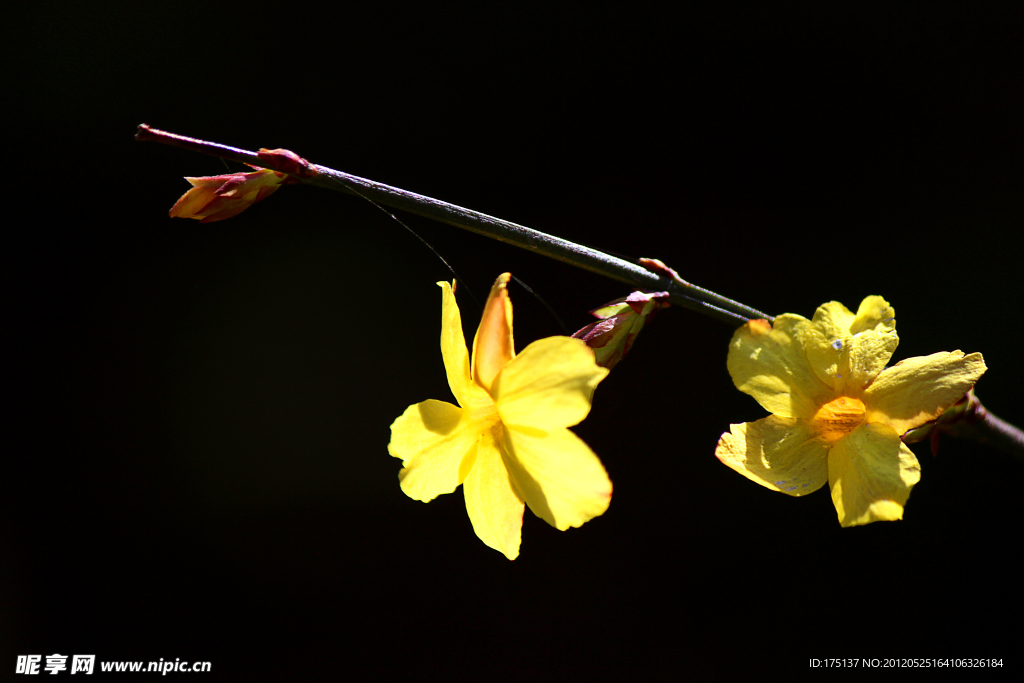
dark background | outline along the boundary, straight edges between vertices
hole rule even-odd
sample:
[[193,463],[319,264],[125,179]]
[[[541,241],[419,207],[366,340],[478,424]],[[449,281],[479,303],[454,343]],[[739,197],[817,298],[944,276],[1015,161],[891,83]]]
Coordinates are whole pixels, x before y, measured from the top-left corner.
[[[558,532],[527,512],[520,559],[510,562],[475,539],[459,491],[424,505],[403,496],[387,446],[390,424],[408,405],[429,398],[450,400],[437,341],[444,265],[394,221],[363,200],[307,187],[286,188],[233,220],[206,225],[166,217],[190,176],[226,173],[219,159],[132,141],[136,123],[246,148],[284,147],[314,161],[626,255],[662,258],[690,281],[764,310],[809,315],[829,299],[854,308],[865,295],[883,294],[897,310],[901,343],[894,360],[952,349],[983,352],[990,370],[977,387],[986,406],[1014,423],[1024,423],[1020,402],[1022,139],[1021,13],[932,2],[926,12],[872,3],[714,4],[714,8],[658,10],[597,3],[541,7],[396,6],[77,3],[38,2],[12,11],[5,34],[6,177],[8,432],[0,573],[0,670],[11,672],[16,654],[96,654],[99,660],[207,660],[215,674],[503,679],[585,674],[706,676],[717,672],[806,669],[810,658],[997,658],[1019,667],[1020,636],[999,621],[1020,613],[1019,462],[976,443],[945,440],[936,459],[916,445],[924,473],[901,522],[840,529],[827,490],[796,500],[759,487],[722,466],[712,454],[721,431],[765,412],[732,386],[725,364],[731,327],[680,309],[663,312],[597,392],[592,415],[576,429],[601,457],[616,487],[610,510],[580,529]],[[509,270],[542,294],[572,331],[590,321],[585,311],[629,292],[616,283],[442,224],[402,216],[459,271],[465,328],[474,330],[479,310],[464,291],[483,299],[494,276]],[[564,330],[536,299],[514,287],[517,346]]]

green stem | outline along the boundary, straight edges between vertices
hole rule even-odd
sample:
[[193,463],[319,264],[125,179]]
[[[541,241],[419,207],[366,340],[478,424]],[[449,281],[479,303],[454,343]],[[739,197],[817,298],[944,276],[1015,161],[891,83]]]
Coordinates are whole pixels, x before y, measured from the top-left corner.
[[[774,318],[760,311],[679,279],[674,279],[648,270],[640,265],[576,243],[478,212],[322,166],[309,164],[316,174],[312,176],[295,176],[305,183],[362,197],[371,201],[484,235],[619,281],[638,289],[668,292],[670,302],[734,325],[742,324],[750,319],[764,319],[772,322]],[[271,159],[262,159],[254,152],[157,130],[141,124],[135,137],[141,141],[152,141],[288,173]]]

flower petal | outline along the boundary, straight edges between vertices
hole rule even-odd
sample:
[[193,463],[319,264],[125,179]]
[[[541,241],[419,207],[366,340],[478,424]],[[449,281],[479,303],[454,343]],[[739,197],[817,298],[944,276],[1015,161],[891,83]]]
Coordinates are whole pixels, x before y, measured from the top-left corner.
[[437,282],[442,289],[442,316],[441,349],[449,385],[459,405],[470,410],[490,404],[491,400],[484,390],[475,384],[471,376],[469,358],[462,326],[460,312],[454,294],[453,287],[446,282]]
[[752,320],[736,331],[731,342],[727,364],[729,372],[737,388],[753,397],[768,411],[782,417],[811,418],[822,404],[833,398],[832,392],[813,373],[803,350],[802,335],[809,321],[797,315],[785,314],[776,318],[773,327],[763,320]]
[[878,329],[880,326],[887,329],[895,329],[895,311],[883,297],[875,295],[864,298],[858,309],[855,320],[850,325],[850,333],[855,335],[866,330]]
[[987,369],[981,353],[966,355],[958,350],[907,359],[883,371],[864,393],[867,421],[888,424],[900,435],[937,417],[966,393]]
[[473,342],[473,376],[477,383],[489,391],[495,377],[515,356],[512,326],[512,307],[506,288],[511,276],[504,272],[495,282],[485,305],[480,324]]
[[487,430],[480,438],[476,461],[464,482],[464,492],[467,510],[475,532],[486,545],[501,552],[510,560],[514,560],[519,554],[524,503],[514,489],[501,454],[494,440],[494,430]]
[[851,335],[850,329],[855,317],[844,305],[838,302],[832,301],[817,307],[810,324],[827,336],[834,337],[842,337]]
[[597,384],[608,375],[608,370],[596,365],[593,352],[583,341],[567,337],[550,337],[532,343],[499,373],[491,389],[499,415],[506,426],[522,426],[546,432],[578,424],[590,411],[592,394]]
[[832,497],[841,525],[845,527],[881,521],[902,519],[904,506],[912,488],[920,479],[920,468],[916,458],[890,426],[866,423],[835,444],[828,457],[829,477]]
[[801,496],[819,489],[828,481],[828,446],[818,439],[802,420],[778,417],[773,415],[754,422],[730,425],[731,431],[722,435],[716,449],[716,456],[726,465],[755,482],[768,488],[794,496]]
[[882,297],[872,296],[863,300],[856,316],[838,302],[831,302],[818,308],[812,322],[804,332],[804,341],[808,360],[817,377],[837,394],[857,397],[888,363],[899,342],[895,329],[895,312]]
[[847,353],[845,382],[839,387],[838,393],[849,396],[858,396],[865,390],[885,367],[891,358],[899,343],[899,339],[894,328],[890,330],[883,327],[858,333],[850,339],[846,349]]
[[399,474],[402,490],[413,499],[428,502],[439,495],[453,492],[463,480],[472,465],[478,439],[488,423],[469,419],[469,412],[445,402],[429,400],[409,407],[391,426],[392,437],[388,447],[390,455],[403,459],[403,468]]
[[560,530],[577,527],[606,511],[610,503],[612,485],[600,460],[583,441],[567,429],[559,429],[547,434],[527,429],[505,426],[502,443],[503,456],[517,490],[535,514]]

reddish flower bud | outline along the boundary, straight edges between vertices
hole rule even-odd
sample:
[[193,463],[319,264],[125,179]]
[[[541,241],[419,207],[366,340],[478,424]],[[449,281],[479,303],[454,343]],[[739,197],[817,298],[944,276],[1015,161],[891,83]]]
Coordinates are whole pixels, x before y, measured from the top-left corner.
[[181,197],[168,213],[172,217],[192,218],[205,223],[222,220],[234,216],[273,193],[281,185],[298,183],[300,178],[310,178],[318,175],[318,171],[307,161],[289,150],[281,149],[270,150],[260,149],[257,156],[261,160],[285,169],[286,173],[252,165],[254,172],[241,173],[204,177],[186,177],[194,187]]
[[637,291],[628,296],[609,303],[590,312],[601,320],[581,329],[571,336],[582,340],[595,351],[597,365],[611,369],[629,351],[636,337],[644,326],[646,318],[657,310],[668,306],[668,292],[646,293]]

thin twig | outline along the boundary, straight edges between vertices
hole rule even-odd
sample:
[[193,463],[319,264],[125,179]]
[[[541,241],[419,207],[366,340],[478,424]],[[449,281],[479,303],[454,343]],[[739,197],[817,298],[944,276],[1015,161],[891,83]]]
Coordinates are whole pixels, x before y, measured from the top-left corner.
[[[319,165],[309,164],[315,175],[295,176],[305,183],[370,199],[374,202],[422,216],[490,237],[616,280],[638,289],[668,292],[670,302],[723,321],[735,326],[751,319],[764,319],[772,322],[775,318],[753,308],[691,284],[659,275],[637,264],[576,243],[478,212]],[[260,158],[255,152],[169,133],[142,124],[138,128],[136,140],[157,142],[243,163],[256,165],[287,173],[289,169],[278,167],[274,158]]]
[[1024,463],[1024,431],[989,412],[982,404],[972,388],[965,396],[947,410],[936,420],[909,431],[902,438],[905,443],[910,444],[930,440],[932,455],[938,455],[941,436],[948,435],[990,445],[1015,457],[1019,462]]
[[969,395],[969,404],[961,419],[940,430],[955,436],[972,439],[992,446],[1012,455],[1020,462],[1024,462],[1024,432],[1019,428],[998,417],[986,409],[972,392]]

